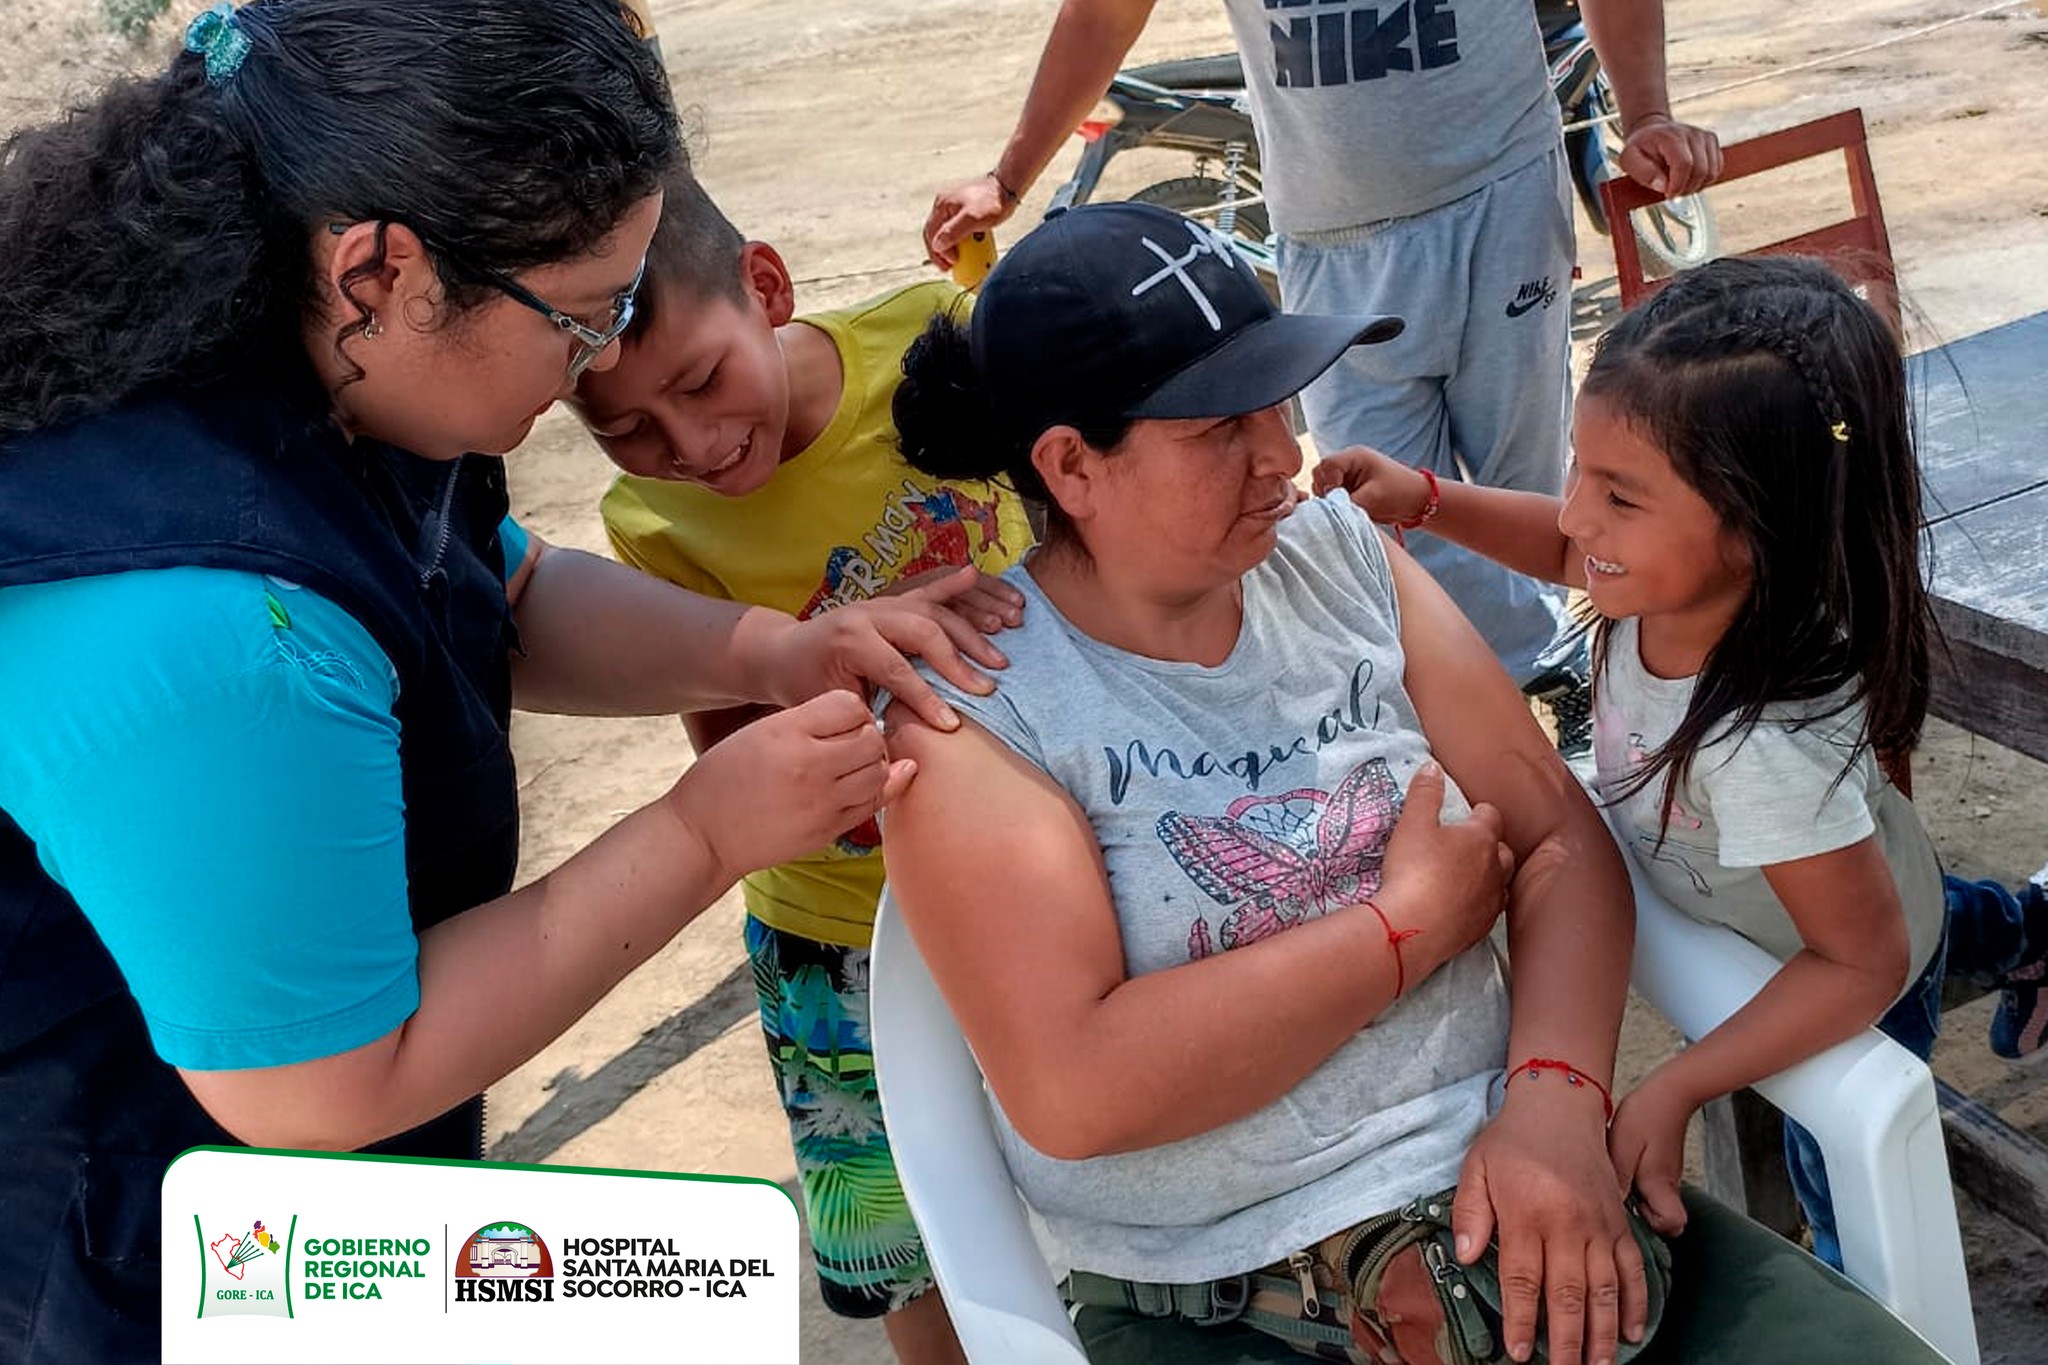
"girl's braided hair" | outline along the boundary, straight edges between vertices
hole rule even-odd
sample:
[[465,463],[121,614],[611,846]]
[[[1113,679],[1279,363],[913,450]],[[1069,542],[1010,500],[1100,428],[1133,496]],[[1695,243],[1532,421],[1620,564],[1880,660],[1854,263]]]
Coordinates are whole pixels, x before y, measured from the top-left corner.
[[[1618,793],[1629,796],[1662,777],[1665,809],[1677,796],[1698,750],[1713,739],[1744,733],[1773,705],[1793,704],[1795,723],[1816,724],[1860,702],[1867,718],[1856,744],[1889,761],[1905,757],[1917,743],[1927,710],[1933,620],[1921,568],[1921,488],[1911,431],[1903,356],[1890,324],[1824,264],[1807,258],[1727,258],[1681,275],[1601,338],[1582,392],[1635,425],[1746,547],[1752,571],[1747,599],[1704,663],[1681,723]],[[1596,675],[1611,638],[1611,622],[1595,631]]]

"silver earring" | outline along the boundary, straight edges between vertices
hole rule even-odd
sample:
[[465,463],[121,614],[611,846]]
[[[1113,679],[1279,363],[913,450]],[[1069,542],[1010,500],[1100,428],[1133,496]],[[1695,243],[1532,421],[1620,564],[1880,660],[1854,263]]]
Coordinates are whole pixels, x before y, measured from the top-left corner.
[[362,335],[367,339],[375,340],[381,333],[381,328],[375,314],[371,313],[363,324]]

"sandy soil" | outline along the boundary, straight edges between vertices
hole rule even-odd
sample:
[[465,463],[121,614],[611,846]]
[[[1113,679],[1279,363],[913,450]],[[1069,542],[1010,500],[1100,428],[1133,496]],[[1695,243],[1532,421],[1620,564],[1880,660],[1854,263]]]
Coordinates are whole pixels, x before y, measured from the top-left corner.
[[[917,230],[935,185],[985,170],[1013,119],[1053,8],[1049,0],[877,0],[823,6],[791,0],[675,0],[654,5],[681,101],[693,111],[700,172],[743,229],[776,242],[799,276],[803,306],[835,306],[920,277]],[[1920,38],[1912,31],[1981,9],[1982,0],[1858,0],[1792,8],[1762,0],[1669,0],[1671,85],[1683,115],[1734,139],[1857,104],[1865,110],[1887,219],[1920,344],[1963,335],[2048,306],[2048,152],[2037,134],[2048,112],[2048,0],[1973,18]],[[793,1168],[741,968],[737,899],[729,895],[552,1047],[492,1091],[496,1154],[511,1159],[752,1174],[790,1182]],[[515,728],[527,822],[523,878],[542,873],[673,780],[690,756],[678,724],[522,717]],[[1947,860],[1963,873],[2017,879],[2048,858],[2043,766],[1937,723],[1917,764],[1919,803]],[[92,0],[10,0],[12,42],[0,50],[0,129],[46,117],[112,73],[161,63],[197,0],[186,0],[140,45],[109,37]],[[2048,1361],[2048,1252],[1974,1206],[1964,1219],[1986,1361]],[[515,505],[526,525],[557,543],[600,548],[595,506],[607,466],[567,417],[549,416],[510,464]],[[1984,1048],[1988,1001],[1951,1012],[1937,1069],[2019,1124],[2048,1139],[2048,1073],[2008,1069]],[[1793,179],[1714,196],[1724,229],[1736,248],[1810,225],[1847,199],[1840,185]],[[1229,33],[1215,0],[1162,0],[1136,61],[1224,51]],[[805,1358],[850,1364],[888,1359],[878,1327],[835,1322],[806,1297]],[[1581,340],[1611,320],[1615,297],[1606,243],[1582,225]],[[1641,1074],[1674,1044],[1668,1028],[1639,1010],[1625,1040],[1624,1071]],[[1185,162],[1136,163],[1123,170],[1125,187],[1186,172]],[[1812,71],[1788,70],[1811,59],[1899,37],[1899,44]],[[1026,203],[1041,204],[1071,162],[1072,146]],[[1767,82],[1689,102],[1686,96],[1766,73]]]

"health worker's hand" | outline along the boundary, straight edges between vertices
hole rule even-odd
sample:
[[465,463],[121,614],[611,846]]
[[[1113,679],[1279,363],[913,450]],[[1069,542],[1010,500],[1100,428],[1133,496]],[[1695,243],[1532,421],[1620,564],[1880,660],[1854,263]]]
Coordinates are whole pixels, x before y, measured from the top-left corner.
[[728,881],[824,848],[843,831],[860,825],[907,787],[917,768],[911,760],[890,761],[879,723],[861,696],[851,691],[835,690],[745,725],[703,752],[667,795],[668,804],[690,833],[706,846]]

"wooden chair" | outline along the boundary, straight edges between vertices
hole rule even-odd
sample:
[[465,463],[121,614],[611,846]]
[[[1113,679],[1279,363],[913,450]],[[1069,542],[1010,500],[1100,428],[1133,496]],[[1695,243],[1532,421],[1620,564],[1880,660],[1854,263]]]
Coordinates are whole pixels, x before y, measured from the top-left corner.
[[[1813,157],[1840,151],[1846,160],[1853,216],[1740,254],[1799,254],[1823,258],[1855,285],[1898,327],[1900,319],[1895,272],[1889,240],[1871,165],[1862,110],[1853,109],[1724,147],[1722,173],[1712,184],[1718,186]],[[1599,186],[1611,231],[1621,303],[1625,309],[1659,289],[1664,280],[1646,278],[1635,233],[1623,227],[1633,211],[1659,202],[1666,197],[1625,177],[1615,177]]]

